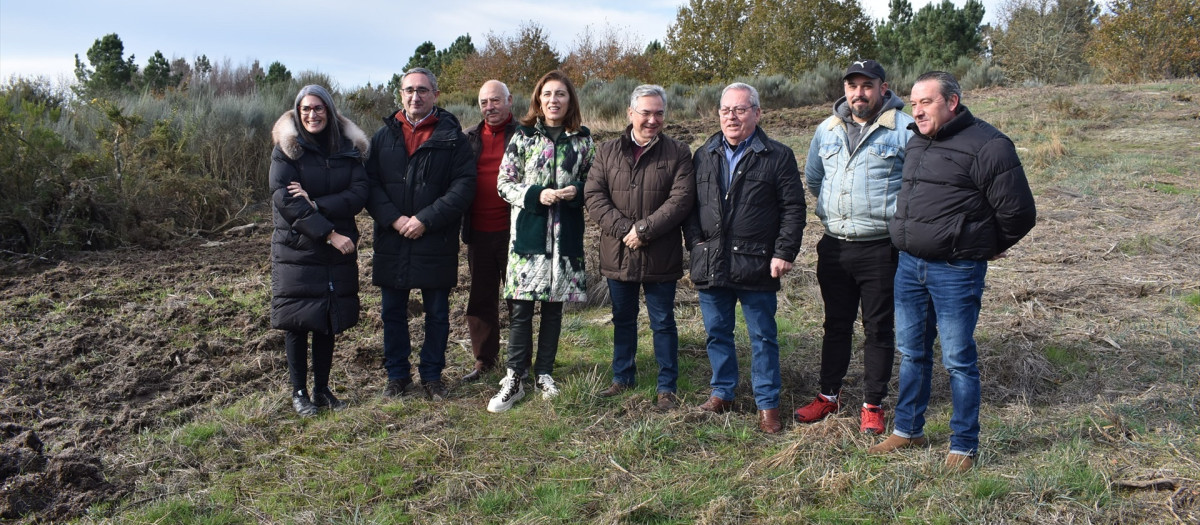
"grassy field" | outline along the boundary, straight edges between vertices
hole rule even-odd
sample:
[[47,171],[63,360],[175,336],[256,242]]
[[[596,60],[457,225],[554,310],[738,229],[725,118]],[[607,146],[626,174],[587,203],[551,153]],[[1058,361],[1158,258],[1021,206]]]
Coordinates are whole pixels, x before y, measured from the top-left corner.
[[[472,364],[463,327],[454,327],[447,372],[452,399],[434,404],[417,395],[384,400],[378,290],[364,285],[364,322],[338,340],[332,382],[352,408],[303,420],[291,411],[281,337],[262,322],[269,294],[266,232],[235,242],[253,246],[251,263],[189,273],[185,264],[158,284],[102,284],[73,296],[16,297],[14,280],[49,283],[48,270],[27,271],[7,281],[3,308],[38,308],[36,319],[4,321],[11,354],[30,344],[29,325],[41,325],[40,338],[71,338],[81,304],[119,319],[146,318],[161,331],[161,355],[147,351],[136,366],[155,367],[159,362],[219,359],[221,366],[196,402],[180,403],[99,446],[107,476],[128,486],[117,498],[89,505],[79,522],[160,523],[1108,523],[1196,523],[1200,518],[1200,167],[1200,83],[1183,81],[1163,84],[993,89],[967,93],[964,104],[1014,138],[1038,200],[1039,224],[1006,258],[991,265],[978,334],[983,394],[980,464],[968,474],[950,475],[940,468],[948,447],[950,406],[947,374],[937,366],[926,431],[932,446],[884,457],[864,453],[880,437],[860,435],[854,407],[815,425],[786,424],[784,433],[772,437],[757,430],[752,396],[744,385],[734,413],[714,417],[693,408],[707,397],[709,370],[696,294],[685,278],[678,301],[683,409],[664,413],[653,410],[655,367],[643,315],[637,389],[611,400],[594,396],[610,382],[611,327],[607,306],[580,308],[567,313],[556,375],[564,392],[551,402],[530,396],[506,414],[488,414],[483,407],[496,388],[498,372],[473,385],[455,382]],[[815,396],[823,309],[814,275],[819,222],[810,214],[803,252],[780,297],[779,324],[785,415]],[[794,148],[803,162],[814,119],[828,113],[825,108],[766,109],[765,130]],[[699,144],[716,122],[684,122],[667,129]],[[861,399],[861,359],[855,355],[844,394],[851,400]],[[175,314],[172,303],[216,314],[212,323]],[[12,411],[14,422],[38,429],[38,414]],[[461,289],[451,300],[456,325],[466,303]],[[748,365],[749,344],[739,323],[738,352]],[[40,366],[13,355],[8,369]],[[85,384],[86,367],[79,367],[74,384]]]

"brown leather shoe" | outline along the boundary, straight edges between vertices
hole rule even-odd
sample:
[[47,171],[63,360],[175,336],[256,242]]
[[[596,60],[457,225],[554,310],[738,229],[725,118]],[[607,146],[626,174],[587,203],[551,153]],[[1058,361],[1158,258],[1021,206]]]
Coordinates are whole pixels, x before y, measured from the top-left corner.
[[893,434],[882,442],[869,448],[868,452],[872,454],[884,454],[893,452],[900,449],[913,447],[924,446],[928,443],[926,437],[906,438]]
[[668,411],[676,409],[679,405],[679,401],[676,395],[671,392],[660,392],[657,396],[656,408],[661,411]]
[[732,409],[733,401],[726,401],[716,396],[711,396],[709,400],[699,406],[699,409],[717,414],[723,413]]
[[606,398],[615,396],[631,388],[630,386],[617,382],[613,382],[608,388],[602,391],[597,394],[599,397]]
[[974,465],[974,458],[971,456],[951,453],[946,456],[945,467],[952,472],[964,473],[970,470]]
[[776,407],[775,409],[759,410],[759,428],[764,432],[770,434],[778,434],[782,429],[782,424],[779,417],[779,411]]
[[485,373],[489,371],[489,368],[481,366],[477,364],[475,368],[470,372],[466,374],[461,378],[461,382],[473,382],[477,381],[481,379]]

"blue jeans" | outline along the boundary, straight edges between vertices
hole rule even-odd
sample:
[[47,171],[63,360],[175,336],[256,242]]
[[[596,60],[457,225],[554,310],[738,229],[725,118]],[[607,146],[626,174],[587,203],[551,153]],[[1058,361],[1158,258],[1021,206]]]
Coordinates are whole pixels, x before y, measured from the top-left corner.
[[953,411],[950,423],[952,434],[950,441],[950,453],[973,456],[977,453],[981,396],[976,344],[974,334],[980,310],[988,261],[962,260],[926,260],[901,251],[895,281],[896,344],[901,356],[899,375],[899,389],[895,411],[894,432],[897,436],[911,438],[923,436],[924,416],[930,397],[934,339],[940,336],[943,365],[949,373]]
[[[384,326],[384,364],[389,380],[411,380],[410,365],[411,345],[408,323],[408,299],[410,290],[382,287],[382,319]],[[449,332],[449,288],[420,290],[424,303],[424,338],[419,357],[418,372],[423,383],[441,381],[441,373],[445,366],[445,353]]]
[[707,350],[713,372],[711,381],[712,395],[727,401],[733,401],[739,377],[737,358],[734,337],[736,303],[740,300],[751,344],[751,381],[757,408],[763,410],[778,408],[781,384],[776,320],[777,297],[775,292],[738,290],[729,288],[711,288],[698,291],[700,305],[707,335]]
[[638,336],[637,319],[639,311],[639,289],[644,289],[646,306],[653,337],[654,354],[659,368],[657,383],[657,392],[675,392],[678,375],[678,333],[673,312],[676,288],[676,282],[627,282],[607,279],[612,301],[612,310],[614,329],[612,366],[614,382],[631,386],[635,385],[636,373],[635,360]]

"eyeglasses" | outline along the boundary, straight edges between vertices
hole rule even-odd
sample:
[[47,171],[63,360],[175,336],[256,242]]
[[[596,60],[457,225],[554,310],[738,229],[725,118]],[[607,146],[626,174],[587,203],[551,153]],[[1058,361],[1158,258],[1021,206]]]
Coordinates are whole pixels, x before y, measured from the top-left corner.
[[299,109],[302,114],[318,114],[316,115],[324,114],[326,110],[326,107],[322,105],[315,106],[301,106]]
[[414,94],[424,97],[431,93],[431,89],[424,87],[415,88],[409,87],[401,89],[402,93],[406,96],[412,97]]
[[719,115],[723,117],[729,116],[732,114],[740,117],[745,115],[750,110],[759,107],[755,105],[750,106],[721,107],[718,110]]

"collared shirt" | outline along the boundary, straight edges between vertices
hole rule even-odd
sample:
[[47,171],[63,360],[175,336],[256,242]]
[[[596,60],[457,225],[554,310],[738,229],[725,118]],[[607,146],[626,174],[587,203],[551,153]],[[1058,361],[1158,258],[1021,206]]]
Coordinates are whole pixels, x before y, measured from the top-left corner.
[[405,146],[409,156],[411,157],[421,145],[431,137],[436,127],[438,120],[435,110],[430,112],[427,116],[419,120],[415,123],[408,119],[407,114],[402,110],[397,113],[398,117],[402,117],[401,123],[401,127],[405,140]]
[[726,166],[727,170],[724,190],[727,192],[731,186],[734,173],[737,165],[746,152],[753,136],[739,143],[736,147],[729,144],[727,140],[723,140],[725,157],[727,162]]
[[633,145],[633,154],[635,163],[639,160],[641,155],[658,141],[660,135],[657,134],[644,144],[639,143],[631,128],[630,133],[630,138]]
[[414,122],[409,116],[406,111],[401,110],[401,112],[408,123],[414,128],[418,127],[423,121],[427,119],[431,116],[437,112],[431,110],[426,116]]

